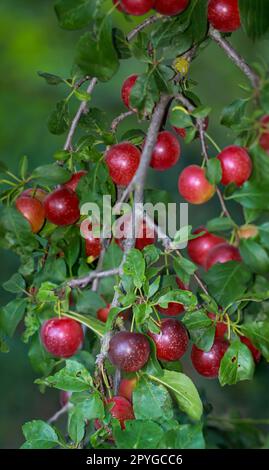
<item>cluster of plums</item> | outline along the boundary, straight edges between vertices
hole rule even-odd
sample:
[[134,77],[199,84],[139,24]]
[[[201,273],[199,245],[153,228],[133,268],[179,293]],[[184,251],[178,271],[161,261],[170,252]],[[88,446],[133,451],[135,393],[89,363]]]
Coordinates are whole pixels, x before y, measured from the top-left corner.
[[[188,6],[190,2],[189,0],[113,0],[113,4],[117,5],[118,10],[126,14],[137,16],[146,15],[150,10],[154,9],[160,14],[167,16],[174,16],[183,12]],[[208,9],[208,20],[216,29],[222,32],[232,32],[238,29],[241,25],[238,0],[209,0]]]

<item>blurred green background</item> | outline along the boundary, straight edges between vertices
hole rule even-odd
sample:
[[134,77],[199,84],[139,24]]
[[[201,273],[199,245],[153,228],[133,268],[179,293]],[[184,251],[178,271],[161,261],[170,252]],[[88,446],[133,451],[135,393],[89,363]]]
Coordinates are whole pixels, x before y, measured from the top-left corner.
[[[60,149],[65,138],[50,135],[46,126],[47,117],[57,101],[62,97],[65,90],[60,87],[49,87],[37,74],[38,69],[68,77],[72,63],[78,33],[60,30],[54,13],[52,0],[0,0],[0,40],[1,62],[0,85],[0,159],[7,162],[11,169],[16,170],[19,158],[24,154],[29,156],[32,168],[50,160],[55,151]],[[10,354],[0,356],[0,375],[1,379],[0,396],[0,448],[17,448],[22,442],[21,425],[26,421],[36,418],[46,419],[59,408],[57,391],[48,390],[43,397],[33,382],[35,377],[30,367],[27,357],[27,347],[22,343],[19,331],[12,342]],[[244,92],[239,88],[239,84],[246,82],[240,71],[230,62],[216,45],[211,44],[191,67],[191,77],[198,82],[197,91],[203,102],[213,108],[209,131],[220,145],[230,144],[233,138],[226,129],[219,126],[219,115],[223,107],[239,96],[244,96]],[[221,389],[216,381],[207,381],[198,377],[186,361],[186,372],[191,375],[202,389],[206,390],[209,401],[214,404],[215,414],[223,415],[230,410],[239,411],[243,417],[269,418],[268,392],[269,386],[269,369],[264,362],[258,366],[255,379],[252,383],[245,382],[233,387]],[[110,113],[111,119],[124,110],[120,97],[121,83],[127,75],[143,70],[143,65],[130,61],[123,61],[120,70],[110,83],[98,85],[92,102]],[[184,165],[199,161],[200,156],[198,142],[187,147],[183,145],[182,157],[177,169],[173,169],[163,174],[150,173],[151,184],[171,191],[174,200],[180,202],[177,190],[177,176]],[[257,44],[251,43],[241,31],[233,35],[232,42],[250,62],[261,60],[268,62],[269,54],[268,43],[264,41]],[[217,213],[218,203],[214,200],[201,208],[197,207],[190,208],[190,222],[195,227]],[[1,250],[1,283],[9,278],[17,268],[17,257]],[[133,27],[119,13],[115,13],[115,21],[127,31]],[[11,297],[1,289],[1,305],[5,304]],[[127,122],[126,127],[135,123],[135,119]],[[240,221],[240,215],[234,207],[235,215]],[[111,7],[111,1],[107,0],[107,5]]]

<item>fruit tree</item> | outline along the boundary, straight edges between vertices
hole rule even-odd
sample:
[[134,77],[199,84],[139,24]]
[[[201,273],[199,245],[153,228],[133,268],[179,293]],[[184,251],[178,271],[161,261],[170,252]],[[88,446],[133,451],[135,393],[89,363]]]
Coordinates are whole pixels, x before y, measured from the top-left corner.
[[[29,171],[27,157],[20,159],[17,175],[1,163],[1,247],[16,252],[21,266],[3,286],[15,298],[0,310],[0,348],[7,353],[9,341],[19,324],[24,326],[22,340],[29,345],[29,359],[36,374],[35,382],[43,392],[50,386],[61,393],[61,409],[46,422],[38,418],[23,425],[24,448],[166,448],[170,449],[244,446],[245,423],[257,431],[256,447],[266,446],[266,429],[258,426],[269,424],[269,413],[262,421],[228,417],[229,428],[224,427],[195,380],[197,373],[206,380],[213,379],[226,388],[244,380],[255,380],[255,370],[261,362],[269,361],[269,223],[267,219],[269,207],[269,80],[264,63],[250,65],[232,45],[230,35],[240,28],[250,40],[258,40],[269,32],[268,1],[261,0],[55,0],[55,10],[60,27],[66,30],[82,30],[70,76],[66,78],[50,72],[38,72],[48,85],[61,87],[65,97],[58,101],[48,120],[49,132],[63,137],[52,162]],[[238,90],[238,99],[225,105],[219,123],[227,128],[228,145],[221,149],[210,132],[211,103],[203,103],[191,74],[192,64],[212,41],[219,46],[219,55],[225,54],[242,72],[242,83]],[[152,214],[141,208],[144,202],[168,206],[164,188],[148,189],[148,174],[170,171],[178,174],[178,192],[182,199],[201,213],[207,202],[215,197],[219,212],[204,217],[203,227],[184,225],[171,235]],[[144,66],[144,71],[132,69],[121,86],[122,113],[109,123],[106,111],[91,105],[91,96],[115,75],[123,61],[131,58]],[[198,150],[195,164],[190,164],[183,150],[195,144]],[[117,229],[110,231],[104,201],[108,197],[112,204],[111,223]],[[65,413],[67,417],[67,431],[63,434],[57,426],[57,418]],[[114,22],[123,14],[130,30],[127,35]],[[131,118],[136,120],[138,126],[122,133],[120,126]],[[184,170],[178,171],[178,161],[186,163]],[[93,205],[101,216],[96,219],[92,212]]]

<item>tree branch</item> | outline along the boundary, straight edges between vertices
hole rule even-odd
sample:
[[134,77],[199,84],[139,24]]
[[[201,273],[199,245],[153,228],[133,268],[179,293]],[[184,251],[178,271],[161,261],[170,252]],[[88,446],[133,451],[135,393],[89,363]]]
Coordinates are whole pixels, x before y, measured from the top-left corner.
[[70,404],[68,403],[61,408],[50,418],[47,421],[48,424],[51,424],[55,422],[59,419],[59,417],[66,413],[67,413],[70,408]]
[[223,38],[220,32],[216,30],[211,26],[209,30],[209,36],[224,50],[227,55],[241,70],[247,77],[251,83],[254,89],[258,89],[260,84],[260,78],[251,67],[247,64],[243,58],[232,46],[227,40]]
[[[82,115],[86,110],[87,108],[87,102],[83,101],[80,105],[76,114],[73,120],[67,136],[66,141],[64,145],[64,150],[72,150],[72,142],[77,126]],[[97,83],[97,79],[96,78],[92,78],[89,85],[87,89],[87,94],[91,94],[94,88]]]
[[131,110],[126,112],[125,112],[116,117],[112,122],[111,127],[111,132],[115,133],[119,124],[127,118],[135,113],[135,112]]
[[87,276],[76,279],[69,281],[67,285],[72,288],[81,287],[79,288],[84,288],[89,284],[96,279],[100,279],[117,275],[119,274],[119,268],[115,268],[104,271],[98,270],[98,265],[95,271],[90,272]]
[[126,38],[128,42],[129,42],[135,38],[139,32],[146,28],[147,27],[162,19],[162,17],[157,15],[153,15],[151,16],[141,23],[136,27],[128,34]]

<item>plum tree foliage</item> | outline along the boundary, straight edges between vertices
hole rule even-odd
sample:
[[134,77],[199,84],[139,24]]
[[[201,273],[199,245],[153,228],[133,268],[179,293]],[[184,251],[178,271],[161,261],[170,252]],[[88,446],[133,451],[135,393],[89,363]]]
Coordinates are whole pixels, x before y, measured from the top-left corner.
[[[54,425],[58,413],[48,421],[34,420],[23,425],[24,448],[186,448],[264,446],[266,434],[254,428],[251,439],[239,418],[229,421],[229,428],[220,429],[213,411],[180,362],[189,347],[193,352],[182,361],[207,378],[217,377],[221,387],[252,379],[260,360],[269,361],[269,292],[268,285],[269,251],[268,195],[269,179],[269,95],[268,74],[261,63],[251,67],[232,46],[229,37],[240,26],[253,41],[263,38],[269,30],[269,15],[266,0],[117,0],[56,0],[55,11],[61,28],[68,30],[84,30],[78,42],[71,74],[67,79],[49,72],[38,72],[48,85],[65,87],[66,97],[57,103],[48,120],[49,131],[56,135],[65,135],[65,141],[54,156],[54,162],[29,171],[27,157],[21,158],[16,175],[1,163],[1,247],[15,252],[20,259],[20,268],[3,286],[15,298],[0,310],[0,349],[7,353],[9,341],[20,323],[24,323],[22,340],[29,345],[29,360],[37,376],[36,383],[44,389],[52,387],[66,394],[61,413],[68,413],[67,438]],[[178,232],[173,239],[146,235],[147,223],[157,231],[153,220],[140,220],[139,239],[132,235],[121,240],[82,238],[79,225],[86,217],[79,212],[82,204],[89,201],[101,206],[103,195],[111,195],[112,203],[168,202],[170,196],[161,188],[147,189],[147,171],[166,171],[183,158],[179,140],[184,138],[190,146],[195,139],[200,143],[201,160],[180,172],[178,185],[179,193],[189,203],[202,205],[214,196],[219,201],[219,213],[204,221],[204,227],[188,227],[189,248],[181,252],[175,248],[182,232]],[[238,90],[239,98],[224,108],[219,123],[229,129],[230,145],[221,150],[208,132],[211,108],[196,95],[196,85],[191,79],[191,64],[212,40],[220,46],[219,54],[226,54],[245,75],[246,84]],[[123,61],[130,58],[144,64],[144,72],[138,75],[135,69],[122,85],[122,114],[109,123],[105,110],[91,106],[91,94],[115,75]],[[146,132],[132,128],[124,134],[120,129],[121,122],[131,116],[145,124]],[[127,35],[113,23],[116,15],[128,15],[129,31]],[[229,206],[231,200],[237,207],[237,217],[232,217]],[[70,101],[77,102],[77,112],[73,115],[70,110]],[[132,27],[133,17],[143,15]]]

